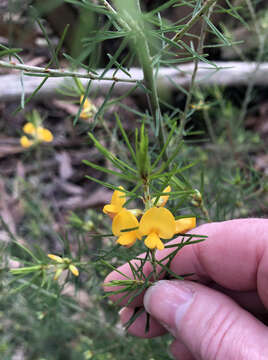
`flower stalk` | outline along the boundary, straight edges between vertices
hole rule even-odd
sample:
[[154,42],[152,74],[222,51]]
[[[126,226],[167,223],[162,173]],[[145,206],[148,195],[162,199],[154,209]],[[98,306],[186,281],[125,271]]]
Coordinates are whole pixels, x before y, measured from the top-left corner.
[[158,280],[157,271],[157,265],[155,253],[156,253],[156,249],[151,250],[150,248],[149,253],[150,251],[151,262],[153,270],[153,278],[154,282]]
[[144,181],[143,188],[144,192],[144,196],[143,200],[144,198],[145,210],[146,210],[150,209],[152,206],[151,198],[150,193],[149,183],[148,179],[145,179]]

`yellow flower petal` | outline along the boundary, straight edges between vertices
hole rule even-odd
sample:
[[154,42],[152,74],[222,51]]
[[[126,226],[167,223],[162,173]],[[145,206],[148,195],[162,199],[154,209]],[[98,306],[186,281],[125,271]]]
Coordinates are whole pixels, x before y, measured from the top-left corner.
[[20,143],[23,148],[28,148],[34,144],[34,141],[29,139],[27,136],[22,136],[20,139]]
[[53,140],[53,135],[50,130],[46,129],[43,129],[43,141],[46,142],[52,142]]
[[118,214],[119,210],[118,212],[118,207],[117,207],[114,205],[108,204],[104,206],[103,211],[104,213],[108,215],[112,218],[114,218],[114,216]]
[[[93,116],[95,111],[95,107],[91,101],[87,98],[86,98],[84,103],[83,106],[82,110],[80,114],[80,118],[85,119],[87,119]],[[84,95],[81,95],[80,100],[80,104],[81,104],[84,98]]]
[[195,227],[196,227],[196,218],[194,217],[190,217],[192,218],[185,218],[179,219],[175,221],[176,227],[175,234],[180,233],[182,234]]
[[[140,240],[140,235],[138,231],[138,229],[132,230],[131,229],[135,228],[137,228],[139,225],[138,221],[134,215],[126,209],[123,208],[118,214],[114,217],[112,225],[112,230],[114,235],[119,237],[117,240],[118,243],[125,246],[132,246],[135,242],[138,237]],[[126,229],[130,229],[128,232]]]
[[[169,195],[164,195],[160,196],[156,204],[154,205],[160,207],[158,206],[164,207],[167,202],[169,198]],[[169,193],[171,191],[171,187],[169,185],[162,191],[165,193]],[[152,201],[153,205],[156,198],[153,198]]]
[[175,231],[175,219],[171,212],[168,209],[160,207],[153,207],[145,212],[140,221],[139,232],[143,235],[148,235],[153,232],[157,234],[161,238],[166,239],[170,239],[174,235]]
[[[160,204],[157,206],[165,206],[165,205],[167,202],[169,198],[169,195],[164,195],[162,196],[161,196],[159,200],[160,200]],[[167,186],[164,190],[163,192],[165,193],[169,193],[171,191],[171,187],[169,186]]]
[[144,242],[145,245],[152,250],[156,248],[159,250],[163,250],[164,249],[164,245],[162,241],[160,239],[158,235],[154,232],[151,232],[146,238]]
[[40,126],[38,126],[36,130],[36,139],[40,141],[43,141],[43,132],[44,128]]
[[71,264],[69,266],[69,270],[71,271],[74,276],[79,276],[79,271],[75,265]]
[[[122,230],[125,230],[135,228],[139,226],[138,220],[136,218],[133,214],[126,209],[122,209],[115,217],[113,220],[112,227],[112,231],[115,236],[123,235],[122,234]],[[133,230],[128,232],[129,233],[133,231],[137,232],[135,231],[137,230]],[[127,233],[127,231],[123,231],[123,233]]]
[[126,232],[121,235],[117,240],[117,244],[118,243],[121,245],[129,247],[133,245],[136,241],[137,240],[137,236],[136,231],[129,231],[131,232]]
[[[112,204],[114,205],[122,208],[126,201],[126,199],[125,192],[123,191],[115,190],[112,196],[111,203]],[[123,190],[125,189],[121,186],[118,187]]]
[[[126,201],[125,193],[124,192],[119,190],[115,190],[112,196],[111,203],[104,206],[103,211],[104,213],[109,215],[112,218],[119,213],[122,209]],[[125,189],[121,186],[118,187],[123,190]]]
[[23,127],[24,134],[25,133],[30,135],[34,135],[36,131],[36,127],[31,123],[30,122],[26,123]]
[[64,261],[64,259],[63,259],[59,256],[52,254],[48,254],[47,256],[51,259],[59,263],[63,263]]
[[37,127],[37,132],[36,137],[39,141],[50,142],[53,140],[53,136],[51,132],[49,130],[42,127]]

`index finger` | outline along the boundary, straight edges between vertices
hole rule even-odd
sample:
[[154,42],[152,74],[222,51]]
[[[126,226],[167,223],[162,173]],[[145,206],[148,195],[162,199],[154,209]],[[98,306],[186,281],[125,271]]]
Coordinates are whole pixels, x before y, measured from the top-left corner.
[[[267,309],[268,307],[268,219],[238,219],[222,222],[205,224],[193,230],[192,233],[208,236],[205,241],[195,244],[186,246],[181,249],[171,263],[171,270],[179,275],[190,273],[194,273],[197,280],[211,280],[228,289],[239,291],[251,291],[256,290]],[[131,277],[131,270],[128,263],[119,268],[121,272]],[[109,281],[122,278],[118,273],[113,272],[106,278],[106,282]],[[164,258],[172,249],[165,249],[157,252],[157,258]],[[142,294],[131,304],[137,306],[142,304]],[[146,262],[144,272],[148,274],[151,272],[151,265]],[[169,242],[174,243],[180,241],[179,238]],[[117,295],[113,300],[119,300]]]

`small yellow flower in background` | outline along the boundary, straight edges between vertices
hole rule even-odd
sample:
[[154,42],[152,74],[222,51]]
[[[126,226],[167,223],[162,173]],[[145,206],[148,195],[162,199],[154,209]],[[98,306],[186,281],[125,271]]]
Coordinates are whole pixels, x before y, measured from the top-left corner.
[[[97,110],[95,106],[90,100],[89,98],[86,98],[83,105],[82,110],[80,114],[80,118],[84,119],[88,119],[93,117],[97,111]],[[80,104],[82,104],[84,97],[84,95],[81,95],[80,100]]]
[[59,263],[64,263],[64,261],[62,257],[52,254],[48,254],[47,256],[51,259]]
[[53,137],[52,133],[48,129],[41,127],[37,127],[36,132],[36,136],[39,141],[47,142],[51,142],[53,141]]
[[[161,207],[159,206],[164,207],[167,202],[169,198],[169,194],[165,195],[160,196],[156,204],[154,204],[156,198],[153,198],[152,200],[152,204],[153,202],[154,206]],[[162,191],[165,193],[169,193],[171,191],[171,187],[169,185]]]
[[20,143],[23,148],[28,148],[34,144],[34,141],[29,139],[27,136],[22,136],[20,139]]
[[165,208],[161,207],[153,207],[148,210],[145,213],[142,217],[140,221],[139,233],[143,236],[143,235],[147,235],[144,243],[148,248],[153,249],[158,248],[156,249],[160,250],[164,249],[164,245],[161,239],[170,239],[174,235],[176,228],[175,218],[169,210]]
[[72,264],[69,265],[69,269],[72,273],[72,274],[76,276],[76,277],[79,276],[79,272],[76,266]]
[[[140,235],[138,229],[135,228],[139,228],[139,223],[137,219],[131,212],[124,208],[114,217],[112,225],[112,231],[115,236],[118,236],[117,242],[121,245],[129,247],[133,245],[136,242],[137,238],[140,239]],[[129,231],[126,230],[130,229]]]
[[57,279],[58,281],[58,279],[62,273],[63,271],[63,269],[62,268],[58,268],[57,270],[56,268],[55,274],[53,279],[56,281]]
[[70,270],[74,276],[79,276],[79,271],[76,266],[71,263],[71,259],[67,258],[63,258],[59,256],[52,254],[50,254],[46,255],[52,260],[59,264],[58,267],[56,264],[55,267],[55,273],[54,280],[57,280],[63,271],[64,270]]
[[34,135],[36,131],[36,127],[31,123],[30,122],[26,123],[23,127],[23,130],[25,134],[32,135]]
[[[125,192],[123,191],[115,190],[112,196],[111,203],[104,206],[103,211],[105,214],[109,215],[112,219],[122,210],[124,205],[126,201]],[[125,189],[121,186],[118,187],[123,190]]]
[[196,218],[194,217],[190,217],[192,218],[184,218],[176,220],[175,223],[176,227],[175,234],[179,234],[178,233],[182,234],[196,227]]
[[29,148],[30,146],[35,145],[40,142],[52,142],[53,140],[53,134],[47,129],[40,126],[36,126],[32,123],[31,122],[27,122],[23,127],[23,132],[26,134],[31,136],[31,138],[26,137],[28,136],[23,135],[20,140],[21,146],[25,148]]

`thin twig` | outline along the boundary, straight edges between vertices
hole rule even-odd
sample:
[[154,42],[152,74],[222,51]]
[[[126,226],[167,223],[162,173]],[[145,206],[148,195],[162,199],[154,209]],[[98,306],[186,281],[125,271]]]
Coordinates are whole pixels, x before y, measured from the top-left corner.
[[201,17],[203,14],[207,12],[207,10],[218,0],[207,0],[203,5],[189,21],[183,26],[182,30],[181,30],[174,35],[171,39],[171,42],[167,43],[161,50],[161,51],[165,51],[166,50],[170,47],[172,46],[172,42],[175,42],[181,39],[189,30]]
[[[192,98],[193,94],[193,89],[195,84],[197,72],[198,70],[199,60],[198,56],[194,61],[194,68],[191,80],[190,86],[186,100],[184,111],[180,121],[179,136],[183,138],[183,134],[186,123],[187,116]],[[202,53],[205,39],[207,26],[207,22],[203,19],[197,50],[197,54],[199,55]],[[207,16],[209,20],[215,4],[211,4],[210,8],[206,7],[208,14]]]
[[118,12],[111,6],[107,0],[100,0],[100,1],[105,7],[109,12],[116,20],[119,23],[128,31],[131,31],[131,28],[126,21],[124,21]]
[[12,61],[8,62],[6,61],[0,60],[0,67],[15,69],[19,70],[24,71],[25,75],[28,73],[33,73],[37,75],[52,77],[72,77],[83,78],[93,80],[112,81],[116,82],[137,83],[138,79],[123,78],[119,78],[114,76],[110,77],[104,77],[96,75],[92,73],[87,73],[75,72],[63,69],[55,69],[39,67],[16,63]]

